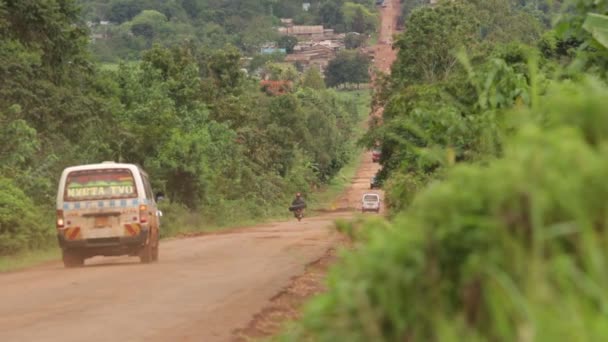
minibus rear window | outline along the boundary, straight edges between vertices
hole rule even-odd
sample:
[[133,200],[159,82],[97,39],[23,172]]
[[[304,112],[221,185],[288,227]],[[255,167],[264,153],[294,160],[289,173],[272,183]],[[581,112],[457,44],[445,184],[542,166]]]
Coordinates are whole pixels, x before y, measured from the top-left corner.
[[133,198],[137,197],[137,191],[132,173],[127,169],[101,169],[99,170],[94,170],[74,171],[68,174],[65,187],[64,196],[64,201],[100,200],[107,199],[116,199]]

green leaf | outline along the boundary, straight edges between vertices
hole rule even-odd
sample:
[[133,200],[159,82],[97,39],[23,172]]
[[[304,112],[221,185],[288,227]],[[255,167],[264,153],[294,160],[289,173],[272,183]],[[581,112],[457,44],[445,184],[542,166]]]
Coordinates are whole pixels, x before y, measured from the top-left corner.
[[583,28],[592,34],[593,38],[597,40],[600,44],[607,48],[608,48],[608,16],[594,13],[589,13],[583,25]]

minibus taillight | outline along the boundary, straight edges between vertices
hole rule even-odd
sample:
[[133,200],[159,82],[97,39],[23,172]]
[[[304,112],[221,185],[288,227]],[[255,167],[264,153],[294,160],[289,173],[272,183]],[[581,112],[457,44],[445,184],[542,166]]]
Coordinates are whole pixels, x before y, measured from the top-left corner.
[[57,210],[56,213],[56,225],[57,229],[64,228],[65,223],[64,221],[63,210]]
[[147,205],[140,205],[139,208],[139,213],[140,223],[147,223],[148,221]]

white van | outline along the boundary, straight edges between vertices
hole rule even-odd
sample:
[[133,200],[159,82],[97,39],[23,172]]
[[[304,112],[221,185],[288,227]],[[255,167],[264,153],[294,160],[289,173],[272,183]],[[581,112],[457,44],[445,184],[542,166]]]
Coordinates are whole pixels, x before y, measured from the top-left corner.
[[380,209],[380,196],[376,193],[365,193],[362,198],[362,212],[373,211],[377,213],[379,213]]
[[108,256],[124,255],[139,256],[142,263],[147,263],[158,260],[159,236],[159,216],[160,216],[147,174],[136,165],[110,162],[69,167],[64,170],[60,179],[57,197],[57,214],[56,223],[59,244],[62,249],[63,259],[65,267],[74,267],[84,265],[84,259],[99,255]]

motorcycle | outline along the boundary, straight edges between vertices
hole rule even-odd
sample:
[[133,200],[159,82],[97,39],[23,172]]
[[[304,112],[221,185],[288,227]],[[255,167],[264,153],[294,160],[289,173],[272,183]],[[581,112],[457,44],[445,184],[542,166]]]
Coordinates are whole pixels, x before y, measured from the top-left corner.
[[294,217],[296,217],[300,222],[303,217],[303,211],[305,210],[301,209],[296,209],[294,212]]
[[304,212],[304,208],[306,207],[305,203],[304,205],[293,205],[289,207],[289,210],[293,212],[294,213],[294,217],[298,219],[299,222],[303,218]]

